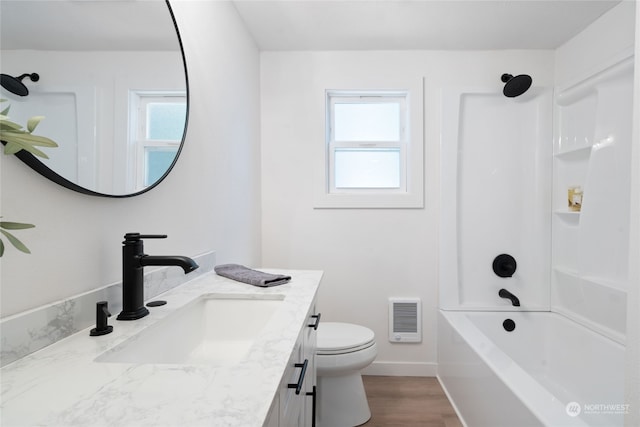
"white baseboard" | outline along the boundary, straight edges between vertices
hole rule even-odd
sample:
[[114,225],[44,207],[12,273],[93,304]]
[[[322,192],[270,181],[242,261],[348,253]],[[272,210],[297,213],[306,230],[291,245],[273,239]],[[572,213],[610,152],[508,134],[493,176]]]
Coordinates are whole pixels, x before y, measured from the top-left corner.
[[431,377],[435,377],[437,373],[437,363],[409,362],[395,362],[375,361],[361,372],[364,375],[391,376],[408,376]]

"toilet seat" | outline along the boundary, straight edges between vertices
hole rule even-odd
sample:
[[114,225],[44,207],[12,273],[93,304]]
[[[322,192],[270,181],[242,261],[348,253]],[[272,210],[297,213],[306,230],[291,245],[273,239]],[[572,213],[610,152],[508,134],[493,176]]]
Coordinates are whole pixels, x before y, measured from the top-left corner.
[[332,322],[323,322],[318,330],[317,337],[317,349],[316,354],[321,355],[338,355],[356,352],[370,347],[375,344],[375,334],[369,329],[363,326],[346,323]]

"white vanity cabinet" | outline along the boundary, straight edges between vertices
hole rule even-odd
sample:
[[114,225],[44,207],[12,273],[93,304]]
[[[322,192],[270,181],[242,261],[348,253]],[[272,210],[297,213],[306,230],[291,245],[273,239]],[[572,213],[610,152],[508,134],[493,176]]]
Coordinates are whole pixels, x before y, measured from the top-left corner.
[[314,301],[307,317],[307,321],[301,331],[281,381],[279,390],[272,405],[269,416],[263,425],[267,427],[315,427],[316,383],[316,372],[315,361],[317,328],[320,320],[320,315],[316,314]]

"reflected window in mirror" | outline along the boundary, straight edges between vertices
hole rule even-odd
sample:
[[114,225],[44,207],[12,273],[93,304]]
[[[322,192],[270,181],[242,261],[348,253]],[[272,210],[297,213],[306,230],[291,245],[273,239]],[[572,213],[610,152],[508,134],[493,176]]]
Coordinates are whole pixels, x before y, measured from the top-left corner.
[[159,180],[173,162],[178,152],[182,140],[185,127],[187,108],[186,92],[143,91],[145,92],[132,92],[130,98],[130,138],[129,145],[134,154],[131,158],[135,160],[130,165],[130,176],[134,178],[129,181],[128,186],[131,191],[139,191]]
[[[38,81],[24,80],[29,92],[27,97],[1,90],[0,97],[9,99],[12,120],[22,124],[35,115],[47,117],[38,127],[37,133],[55,141],[59,146],[48,151],[49,159],[36,158],[23,150],[15,155],[39,174],[71,190],[98,196],[119,197],[135,196],[155,187],[170,171],[179,156],[181,144],[176,151],[175,139],[183,140],[188,120],[188,81],[186,64],[178,28],[168,0],[84,1],[0,0],[0,61],[2,73],[14,76],[36,72],[40,75]],[[181,129],[172,128],[172,136],[153,136],[146,152],[132,142],[140,139],[132,133],[131,93],[135,91],[155,91],[157,95],[179,95]],[[161,125],[173,122],[159,119]],[[166,168],[160,171],[159,164],[164,164]]]

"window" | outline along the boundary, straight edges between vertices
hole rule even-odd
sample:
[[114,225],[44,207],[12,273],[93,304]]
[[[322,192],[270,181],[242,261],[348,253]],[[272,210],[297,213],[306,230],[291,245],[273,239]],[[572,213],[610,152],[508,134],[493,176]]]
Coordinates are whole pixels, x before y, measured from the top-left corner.
[[[410,99],[408,91],[326,91],[326,127],[323,193],[316,199],[316,207],[422,207],[421,165],[422,159],[421,125],[412,143],[412,129],[410,117]],[[415,167],[416,159],[420,167]]]
[[329,192],[334,193],[366,190],[389,191],[403,191],[405,187],[402,175],[406,143],[405,139],[406,129],[406,94],[381,94],[343,95],[330,93],[328,101],[329,111],[328,135],[329,165]]
[[136,160],[133,165],[136,184],[136,190],[140,190],[154,183],[161,178],[173,162],[178,151],[184,132],[186,116],[186,95],[182,92],[135,92],[131,97],[132,125],[131,138]]

